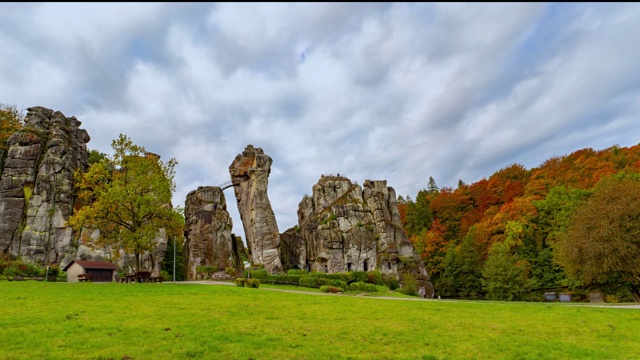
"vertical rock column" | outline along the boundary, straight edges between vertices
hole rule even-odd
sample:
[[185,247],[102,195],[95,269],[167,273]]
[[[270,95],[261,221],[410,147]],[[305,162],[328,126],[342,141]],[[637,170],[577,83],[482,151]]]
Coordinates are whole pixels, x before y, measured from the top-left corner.
[[82,124],[74,117],[65,117],[61,112],[41,107],[28,108],[24,128],[11,136],[8,141],[9,148],[0,183],[0,251],[23,257],[31,261],[49,264],[58,263],[68,250],[73,232],[65,224],[73,210],[74,195],[73,188],[73,174],[76,169],[86,170],[88,155],[86,144],[90,138],[85,130],[78,128]]
[[238,154],[229,168],[232,181],[235,185],[234,190],[247,242],[251,252],[252,262],[263,264],[269,273],[278,273],[283,271],[279,253],[280,237],[275,217],[267,194],[268,180],[272,159],[259,148],[248,145],[242,153]]
[[185,204],[185,234],[186,238],[185,253],[185,273],[188,281],[197,279],[196,266],[215,266],[222,271],[229,266],[241,271],[240,260],[231,235],[232,221],[227,211],[225,197],[220,187],[206,186],[190,192],[187,196]]

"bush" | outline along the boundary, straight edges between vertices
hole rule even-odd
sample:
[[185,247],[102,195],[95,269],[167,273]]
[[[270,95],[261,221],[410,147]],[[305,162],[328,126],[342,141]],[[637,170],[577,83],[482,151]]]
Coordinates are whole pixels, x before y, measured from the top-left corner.
[[236,286],[240,287],[244,287],[245,285],[245,280],[249,280],[248,279],[240,278],[236,278],[234,282],[235,282]]
[[351,272],[353,280],[353,282],[366,282],[368,281],[368,277],[367,272],[361,271],[353,271],[355,272]]
[[332,286],[337,287],[342,289],[346,289],[348,286],[348,285],[345,281],[339,280],[333,280],[331,284]]
[[391,290],[395,290],[399,288],[399,281],[395,275],[391,274],[384,274],[383,277],[383,283]]
[[160,273],[160,275],[163,279],[163,281],[172,281],[172,275],[170,274],[165,270],[161,270]]
[[379,285],[383,284],[383,277],[381,272],[376,270],[375,271],[371,271],[367,272],[367,282],[373,284]]
[[236,269],[232,267],[229,267],[225,268],[225,273],[230,276],[236,276],[237,274]]
[[263,269],[258,269],[254,270],[249,270],[250,278],[257,279],[267,279],[269,276],[269,274],[267,270]]
[[245,286],[247,287],[254,288],[258,288],[260,284],[260,279],[244,279]]
[[406,295],[414,296],[418,296],[419,283],[418,282],[413,275],[409,274],[405,274],[403,281],[402,286],[398,291]]
[[364,282],[354,282],[349,285],[348,289],[352,292],[367,292],[374,293],[378,291],[378,289],[376,285],[370,284],[368,284]]
[[196,269],[196,273],[199,274],[212,274],[218,272],[218,267],[216,266],[197,266]]
[[336,293],[342,292],[345,291],[341,288],[333,286],[321,286],[320,289],[321,292]]
[[307,275],[309,276],[304,276],[300,277],[299,282],[301,286],[313,288],[317,288],[324,285],[329,285],[333,281],[332,280],[322,277]]
[[262,283],[273,284],[280,284],[299,285],[300,281],[301,275],[270,275],[267,279],[263,279]]
[[293,269],[291,269],[287,271],[287,275],[298,276],[303,276],[309,274],[309,272],[305,270]]

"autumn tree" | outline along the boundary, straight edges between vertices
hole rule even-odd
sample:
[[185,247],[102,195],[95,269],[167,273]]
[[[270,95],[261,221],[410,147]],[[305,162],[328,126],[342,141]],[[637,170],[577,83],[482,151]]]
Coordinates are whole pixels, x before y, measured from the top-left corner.
[[[112,249],[117,258],[120,250],[135,256],[137,268],[141,269],[141,257],[144,253],[152,251],[157,245],[157,238],[163,232],[169,238],[181,238],[183,230],[183,218],[171,205],[171,196],[175,189],[174,168],[177,163],[175,158],[163,163],[157,155],[148,152],[142,147],[136,145],[125,135],[120,134],[119,139],[112,141],[113,154],[93,164],[86,173],[76,172],[75,177],[79,201],[86,205],[77,210],[68,222],[77,234],[82,234],[82,241],[94,247]],[[92,229],[99,230],[99,236],[92,239],[90,232],[82,229]]]
[[22,113],[18,110],[16,106],[4,104],[0,103],[0,155],[2,150],[7,150],[7,141],[10,136],[18,130],[22,128],[24,123],[24,117]]
[[569,275],[595,287],[618,284],[622,283],[628,287],[635,301],[640,301],[640,240],[640,175],[621,173],[614,176],[605,178],[597,184],[592,195],[583,206],[576,210],[565,236],[560,237],[557,245],[558,259]]

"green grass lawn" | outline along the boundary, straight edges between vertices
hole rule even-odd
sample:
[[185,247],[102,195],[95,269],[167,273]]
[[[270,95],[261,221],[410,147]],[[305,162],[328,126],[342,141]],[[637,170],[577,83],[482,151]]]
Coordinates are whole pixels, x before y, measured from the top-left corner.
[[640,359],[640,310],[539,303],[514,303],[428,300],[408,301],[337,295],[321,296],[225,286],[170,284],[121,284],[15,282],[0,282],[0,359],[7,359],[350,359]]

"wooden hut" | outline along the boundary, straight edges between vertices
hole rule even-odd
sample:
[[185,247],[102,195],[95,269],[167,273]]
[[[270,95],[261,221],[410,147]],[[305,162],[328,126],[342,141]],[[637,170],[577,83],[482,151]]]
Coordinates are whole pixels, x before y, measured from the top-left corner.
[[66,266],[63,270],[67,272],[67,282],[78,282],[78,275],[89,274],[92,282],[110,282],[114,281],[114,277],[115,271],[119,268],[111,262],[103,261],[96,261],[74,260]]

